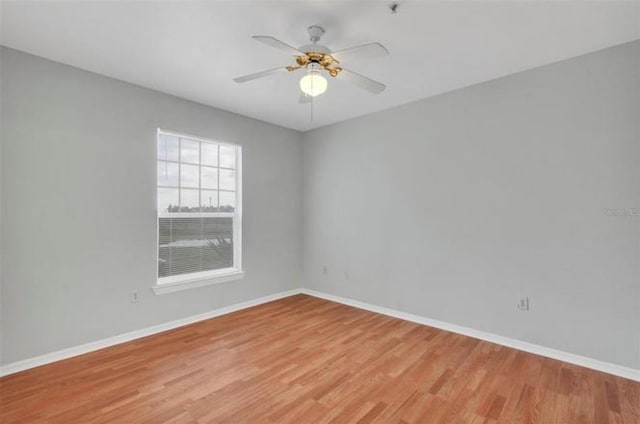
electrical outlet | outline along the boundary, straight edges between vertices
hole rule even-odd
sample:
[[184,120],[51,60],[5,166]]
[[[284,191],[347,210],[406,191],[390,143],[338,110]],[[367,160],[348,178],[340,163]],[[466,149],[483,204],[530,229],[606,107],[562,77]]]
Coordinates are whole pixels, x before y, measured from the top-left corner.
[[138,303],[140,299],[140,295],[138,291],[136,290],[134,290],[130,292],[130,299],[131,303]]
[[518,305],[518,309],[525,311],[528,311],[530,308],[530,302],[528,297],[521,297],[519,301],[517,307]]

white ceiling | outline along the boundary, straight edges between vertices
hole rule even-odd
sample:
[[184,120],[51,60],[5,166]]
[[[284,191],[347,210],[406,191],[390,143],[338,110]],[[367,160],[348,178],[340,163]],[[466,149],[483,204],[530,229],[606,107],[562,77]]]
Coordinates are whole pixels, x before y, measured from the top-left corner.
[[[2,2],[1,43],[13,48],[198,102],[302,131],[333,123],[495,78],[640,38],[640,2],[533,1],[523,2],[455,1],[402,1],[397,14],[391,15],[386,1],[316,1],[102,2],[59,1],[55,2]],[[251,39],[250,35],[271,35],[297,47],[308,43],[306,27],[318,23],[327,29],[322,43],[335,50],[377,40],[388,48],[390,55],[384,58],[354,61],[342,65],[387,84],[387,90],[379,95],[372,95],[342,81],[331,80],[327,93],[316,99],[311,121],[310,105],[298,105],[298,81],[302,74],[284,74],[239,85],[231,81],[234,77],[292,63],[288,55]]]

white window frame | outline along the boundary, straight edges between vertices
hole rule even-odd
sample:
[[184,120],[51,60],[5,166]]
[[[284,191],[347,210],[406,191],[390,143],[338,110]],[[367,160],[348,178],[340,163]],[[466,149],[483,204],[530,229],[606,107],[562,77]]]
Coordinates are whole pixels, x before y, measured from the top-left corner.
[[[158,276],[158,266],[156,261],[156,283],[152,288],[156,294],[162,294],[211,285],[218,284],[243,278],[245,274],[242,267],[242,149],[240,145],[218,141],[197,136],[166,130],[158,128],[155,142],[157,147],[158,139],[161,134],[221,145],[234,148],[236,152],[236,189],[235,193],[236,201],[234,212],[203,212],[195,213],[183,212],[179,213],[159,212],[156,205],[156,259],[159,257],[159,226],[160,218],[172,218],[229,217],[233,218],[233,267],[221,269],[164,277]],[[158,192],[157,175],[156,177],[156,197]],[[156,152],[156,162],[158,161]]]

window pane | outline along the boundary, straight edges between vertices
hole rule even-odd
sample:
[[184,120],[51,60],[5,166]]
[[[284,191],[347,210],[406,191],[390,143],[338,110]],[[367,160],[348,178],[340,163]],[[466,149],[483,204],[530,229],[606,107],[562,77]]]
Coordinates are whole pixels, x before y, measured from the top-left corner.
[[160,218],[158,221],[158,239],[159,243],[158,256],[158,277],[165,277],[170,275],[171,253],[170,249],[171,237],[171,232],[170,219]]
[[236,184],[235,177],[236,171],[234,170],[220,169],[220,190],[227,190],[236,191]]
[[176,212],[177,207],[179,204],[178,189],[166,188],[158,188],[157,193],[157,204],[159,212]]
[[203,238],[207,241],[207,245],[202,251],[202,264],[203,270],[211,270],[216,269],[229,268],[233,266],[233,218],[205,218],[203,221]]
[[199,189],[181,189],[180,194],[180,212],[199,212]]
[[157,166],[158,176],[158,186],[168,186],[177,187],[179,183],[179,166],[177,163],[162,161],[158,161]]
[[235,209],[235,192],[230,192],[220,191],[219,196],[219,201],[220,211],[225,212],[233,212]]
[[218,194],[217,190],[201,190],[201,212],[217,212],[218,200]]
[[[160,218],[160,227],[163,227],[163,221],[168,223],[170,237],[169,242],[166,246],[170,250],[168,271],[169,275],[176,275],[201,271],[201,248],[205,242],[202,239],[202,218]],[[159,245],[160,250],[165,246]]]
[[236,158],[235,156],[236,148],[220,145],[220,167],[231,168],[236,168]]
[[202,142],[201,146],[202,152],[202,165],[208,165],[216,167],[218,166],[218,145],[216,144],[206,142]]
[[163,160],[179,161],[178,150],[178,137],[168,135],[164,134],[158,134],[158,147],[157,149],[158,159]]
[[181,164],[180,168],[181,172],[180,174],[181,178],[180,185],[182,187],[199,188],[199,168],[197,165],[193,165]]
[[204,166],[201,169],[201,187],[203,188],[218,189],[218,168],[215,168]]
[[200,142],[183,138],[181,140],[181,155],[180,162],[186,162],[195,164],[199,164],[199,148]]

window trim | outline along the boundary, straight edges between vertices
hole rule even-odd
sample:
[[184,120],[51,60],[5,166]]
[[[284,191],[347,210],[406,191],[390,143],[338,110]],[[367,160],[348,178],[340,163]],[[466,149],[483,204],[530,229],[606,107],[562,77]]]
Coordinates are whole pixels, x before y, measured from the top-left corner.
[[[244,278],[245,273],[242,267],[242,145],[216,141],[208,138],[166,130],[158,128],[156,134],[156,149],[159,135],[162,134],[216,144],[234,148],[236,152],[236,188],[235,192],[236,202],[234,212],[206,212],[194,213],[184,212],[180,213],[158,212],[156,199],[156,283],[151,287],[156,295],[174,292],[199,287],[213,285]],[[234,263],[233,267],[165,277],[159,277],[157,264],[159,240],[159,219],[168,217],[180,218],[219,217],[233,217],[233,255]],[[156,196],[159,185],[156,175]],[[158,161],[156,150],[155,160]]]
[[227,268],[219,270],[206,271],[169,277],[163,279],[174,280],[155,284],[152,288],[156,295],[164,294],[194,288],[201,287],[223,283],[244,278],[245,272],[235,268]]

